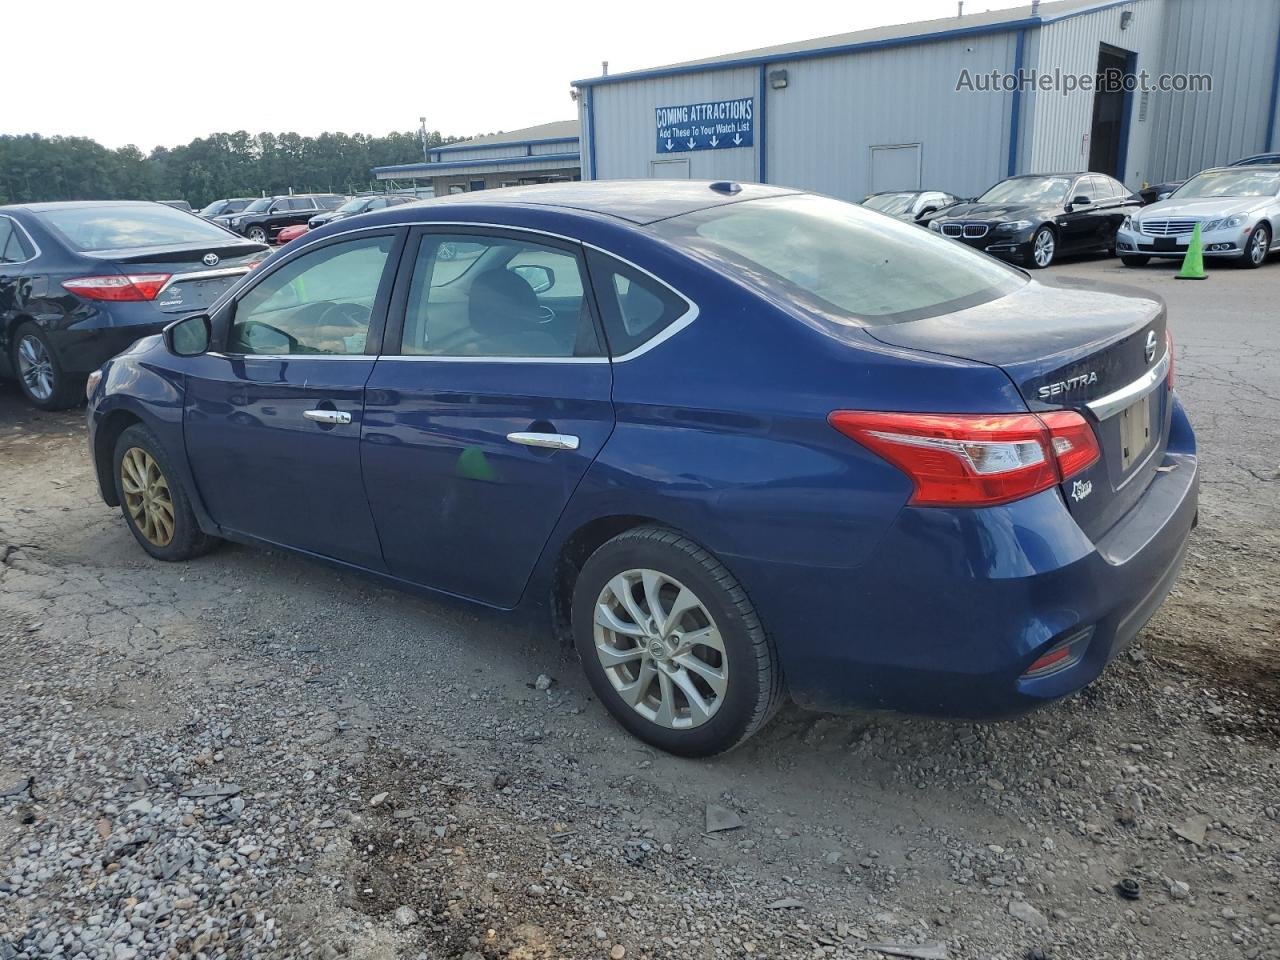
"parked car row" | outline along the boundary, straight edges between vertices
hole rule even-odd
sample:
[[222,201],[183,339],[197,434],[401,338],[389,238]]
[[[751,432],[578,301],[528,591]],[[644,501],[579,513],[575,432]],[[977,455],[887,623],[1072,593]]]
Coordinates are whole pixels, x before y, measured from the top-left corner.
[[931,230],[1005,260],[1037,270],[1050,266],[1060,254],[1096,252],[1119,256],[1126,266],[1143,266],[1153,257],[1184,258],[1197,224],[1201,230],[1204,256],[1235,262],[1244,267],[1259,268],[1278,244],[1276,224],[1280,222],[1280,155],[1270,154],[1247,158],[1229,166],[1209,169],[1160,193],[1161,198],[1144,206],[1143,197],[1108,175],[1092,172],[1059,173],[1014,176],[998,183],[980,197],[932,208],[937,198],[951,196],[940,191],[902,191],[868,196],[862,205],[894,217],[927,226]]

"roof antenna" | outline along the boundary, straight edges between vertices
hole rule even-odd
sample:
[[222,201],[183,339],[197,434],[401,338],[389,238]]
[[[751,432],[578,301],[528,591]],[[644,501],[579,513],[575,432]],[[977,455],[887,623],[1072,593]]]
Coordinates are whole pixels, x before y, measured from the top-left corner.
[[603,59],[602,64],[602,75],[607,76],[609,72],[609,61]]

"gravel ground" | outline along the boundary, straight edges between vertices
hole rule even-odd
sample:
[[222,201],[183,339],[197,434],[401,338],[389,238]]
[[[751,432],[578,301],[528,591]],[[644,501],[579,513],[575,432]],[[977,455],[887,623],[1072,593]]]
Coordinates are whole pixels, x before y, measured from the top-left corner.
[[291,557],[231,545],[184,567],[149,561],[94,490],[80,414],[38,415],[0,392],[0,959],[161,957],[544,958],[880,957],[955,958],[1280,958],[1280,606],[1275,581],[1280,559],[1280,333],[1274,321],[1280,262],[1256,272],[1217,271],[1203,284],[1172,284],[1168,266],[1126,271],[1114,261],[1079,261],[1056,268],[1064,274],[1138,282],[1166,295],[1179,348],[1178,384],[1199,431],[1206,463],[1201,521],[1180,586],[1134,648],[1083,694],[1014,722],[982,726],[884,715],[818,716],[787,708],[764,733],[730,756],[700,763],[659,755],[621,733],[594,700],[574,661],[538,629],[396,594]]

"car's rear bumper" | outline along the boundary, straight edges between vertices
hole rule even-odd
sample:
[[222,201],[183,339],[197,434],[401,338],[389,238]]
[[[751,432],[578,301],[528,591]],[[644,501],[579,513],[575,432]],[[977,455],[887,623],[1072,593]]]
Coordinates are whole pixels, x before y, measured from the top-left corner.
[[[1080,689],[1098,677],[1108,663],[1131,642],[1168,595],[1181,565],[1198,505],[1198,464],[1193,433],[1181,408],[1177,406],[1164,465],[1136,505],[1095,544],[1085,537],[1057,489],[1005,506],[965,510],[905,508],[864,566],[842,570],[762,563],[746,558],[729,558],[773,634],[790,690],[800,704],[814,708],[869,707],[958,716],[991,717],[1017,714]],[[1032,679],[1024,676],[1032,663],[1070,638],[1088,637],[1080,658],[1062,670]]]

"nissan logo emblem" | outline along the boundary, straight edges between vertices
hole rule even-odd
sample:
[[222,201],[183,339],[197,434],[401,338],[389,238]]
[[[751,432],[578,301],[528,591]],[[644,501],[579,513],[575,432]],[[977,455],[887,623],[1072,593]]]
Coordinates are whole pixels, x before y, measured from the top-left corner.
[[1147,363],[1151,363],[1155,358],[1157,347],[1157,338],[1154,330],[1148,331],[1144,351],[1145,358]]
[[215,253],[209,252],[202,259],[204,264],[211,267],[219,263],[220,257]]

